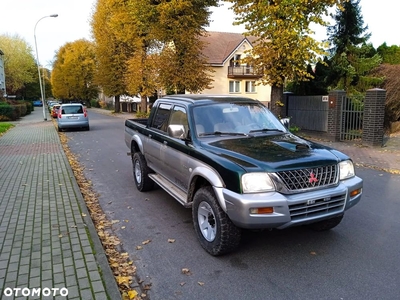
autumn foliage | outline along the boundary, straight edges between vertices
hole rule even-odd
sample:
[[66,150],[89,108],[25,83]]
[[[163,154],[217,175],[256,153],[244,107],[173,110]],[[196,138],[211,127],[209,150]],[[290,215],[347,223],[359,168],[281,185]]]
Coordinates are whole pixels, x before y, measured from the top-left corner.
[[342,3],[346,0],[318,0],[314,1],[304,0],[278,0],[260,1],[238,0],[229,0],[233,5],[233,10],[237,16],[235,24],[244,24],[246,29],[245,35],[257,37],[250,54],[245,60],[256,69],[257,73],[263,75],[261,82],[272,85],[271,96],[271,108],[274,113],[278,112],[276,103],[282,101],[283,91],[283,86],[286,80],[296,80],[300,81],[310,79],[310,75],[307,71],[307,64],[320,61],[322,55],[326,54],[326,43],[316,40],[313,36],[314,32],[310,29],[312,24],[326,25],[324,18],[327,14],[328,8]]
[[53,66],[53,70],[51,80],[53,91],[53,95],[57,98],[65,100],[79,100],[89,103],[91,99],[96,98],[98,93],[97,85],[94,84],[93,79],[96,66],[95,56],[93,44],[89,41],[83,39],[77,41],[65,44],[58,52]]
[[384,78],[384,80],[380,87],[386,90],[386,95],[385,118],[385,126],[387,129],[390,127],[390,123],[400,121],[400,65],[383,64],[376,68],[373,72],[374,75]]

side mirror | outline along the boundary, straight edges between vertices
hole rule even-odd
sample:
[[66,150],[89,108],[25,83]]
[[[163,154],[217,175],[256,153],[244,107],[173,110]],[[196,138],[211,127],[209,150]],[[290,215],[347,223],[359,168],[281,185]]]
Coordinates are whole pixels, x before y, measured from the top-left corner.
[[185,139],[187,134],[185,130],[185,126],[183,125],[179,125],[175,124],[173,125],[169,125],[168,128],[168,135],[174,138],[183,139]]

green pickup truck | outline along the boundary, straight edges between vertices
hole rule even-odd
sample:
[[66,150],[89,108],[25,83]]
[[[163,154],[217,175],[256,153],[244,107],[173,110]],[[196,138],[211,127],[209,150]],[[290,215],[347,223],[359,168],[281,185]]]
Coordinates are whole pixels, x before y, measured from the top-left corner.
[[261,102],[245,97],[226,95],[217,96],[205,95],[171,95],[158,99],[154,104],[148,119],[130,119],[125,121],[125,141],[132,159],[134,181],[138,190],[143,192],[152,189],[155,182],[184,206],[192,209],[194,228],[201,246],[212,255],[220,255],[234,250],[240,243],[242,229],[283,229],[293,226],[306,225],[317,231],[328,230],[340,224],[345,211],[359,202],[362,194],[363,180],[356,176],[352,160],[344,154],[336,150],[301,138],[291,133]]

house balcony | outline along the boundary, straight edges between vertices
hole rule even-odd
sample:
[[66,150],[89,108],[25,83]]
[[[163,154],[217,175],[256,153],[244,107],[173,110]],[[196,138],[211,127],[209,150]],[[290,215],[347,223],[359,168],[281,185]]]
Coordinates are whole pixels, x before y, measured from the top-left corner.
[[253,67],[245,66],[229,66],[228,69],[228,78],[252,78],[256,79],[262,77],[260,74],[256,74],[254,69]]

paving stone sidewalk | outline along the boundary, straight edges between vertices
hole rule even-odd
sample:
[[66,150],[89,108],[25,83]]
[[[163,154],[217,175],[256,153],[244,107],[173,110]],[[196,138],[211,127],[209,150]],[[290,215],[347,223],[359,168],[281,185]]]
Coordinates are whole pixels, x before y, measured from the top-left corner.
[[67,158],[63,150],[56,130],[50,119],[44,122],[42,112],[38,110],[16,122],[16,126],[0,138],[0,299],[97,299],[121,299],[120,293],[91,219]]

